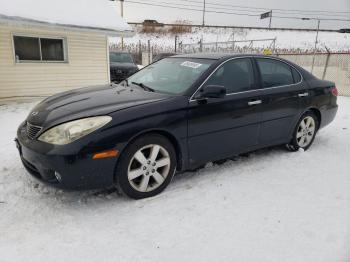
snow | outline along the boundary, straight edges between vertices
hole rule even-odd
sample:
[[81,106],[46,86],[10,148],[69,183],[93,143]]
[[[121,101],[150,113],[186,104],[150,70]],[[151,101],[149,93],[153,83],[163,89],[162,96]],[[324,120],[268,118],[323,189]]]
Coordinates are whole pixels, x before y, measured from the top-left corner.
[[29,176],[21,165],[13,140],[17,127],[35,103],[13,103],[0,106],[0,121],[2,125],[0,139],[0,153],[2,157],[0,167],[0,262],[23,261],[194,261],[311,262],[345,262],[350,261],[350,119],[350,98],[339,97],[339,111],[334,123],[319,132],[314,144],[307,152],[290,153],[278,148],[260,150],[247,156],[241,156],[220,165],[209,163],[205,169],[177,175],[167,189],[160,195],[149,199],[134,201],[108,191],[65,192],[42,185]]
[[106,0],[62,0],[58,1],[54,0],[0,0],[0,17],[4,16],[11,19],[26,19],[53,24],[62,25],[67,25],[90,28],[102,29],[114,31],[132,31],[131,27],[119,16],[119,11],[117,8],[117,3]]
[[[194,47],[199,47],[198,42],[203,38],[203,43],[213,43],[212,48],[216,47],[215,42],[221,42],[232,41],[234,33],[234,40],[272,39],[276,38],[276,49],[281,52],[287,51],[302,52],[308,51],[313,53],[316,35],[316,31],[302,31],[280,30],[251,29],[209,28],[202,28],[194,27],[191,33],[180,34],[178,41],[184,44],[198,44]],[[169,27],[165,27],[160,31],[156,33],[143,33],[141,26],[134,26],[134,31],[138,33],[130,38],[123,40],[127,47],[137,47],[140,40],[142,44],[146,45],[148,40],[151,40],[151,44],[155,47],[168,51],[174,49],[175,35],[168,33]],[[318,50],[325,53],[327,48],[332,52],[350,52],[350,35],[336,32],[319,32],[318,46]],[[272,43],[272,41],[253,42],[253,48],[268,48]],[[246,42],[244,43],[235,43],[236,47],[248,47],[250,43]],[[110,43],[120,43],[120,38],[112,38]],[[232,44],[227,45],[220,45],[218,46],[224,48],[228,47],[231,48]]]

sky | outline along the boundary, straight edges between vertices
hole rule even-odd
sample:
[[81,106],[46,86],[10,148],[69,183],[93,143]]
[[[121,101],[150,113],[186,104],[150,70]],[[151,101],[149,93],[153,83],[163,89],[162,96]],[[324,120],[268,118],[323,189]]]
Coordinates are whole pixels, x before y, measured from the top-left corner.
[[[350,20],[350,0],[334,0],[330,1],[320,0],[263,0],[207,0],[207,10],[225,12],[259,14],[272,9],[282,9],[305,10],[303,15],[298,11],[289,11],[273,10],[272,27],[289,27],[316,28],[318,22],[314,20],[307,21],[299,19],[283,19],[275,17],[277,16],[290,16],[322,18],[333,18]],[[167,23],[172,23],[178,20],[187,20],[194,24],[202,24],[202,11],[172,9],[165,7],[146,6],[140,3],[164,5],[175,5],[181,8],[202,9],[202,0],[182,0],[178,1],[164,0],[150,0],[146,1],[140,0],[125,0],[124,9],[124,17],[129,22],[140,22],[146,19],[154,19],[160,22]],[[269,23],[269,19],[260,20],[260,17],[217,13],[206,13],[205,18],[205,23],[209,25],[257,26],[267,27]],[[328,21],[322,20],[320,24],[320,29],[331,29],[350,28],[350,21]],[[324,11],[317,14],[313,13],[309,13],[306,11]],[[236,6],[250,7],[259,9],[249,9]],[[120,5],[119,0],[115,4]],[[222,6],[224,5],[232,5],[230,6]],[[331,12],[339,12],[337,13],[329,13]]]

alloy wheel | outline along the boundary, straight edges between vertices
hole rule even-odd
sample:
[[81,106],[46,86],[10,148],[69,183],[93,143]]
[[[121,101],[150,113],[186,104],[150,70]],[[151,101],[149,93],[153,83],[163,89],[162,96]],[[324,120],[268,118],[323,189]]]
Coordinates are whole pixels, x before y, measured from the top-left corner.
[[128,170],[128,180],[130,185],[136,190],[140,192],[149,192],[154,190],[163,184],[165,180],[169,174],[171,162],[170,158],[169,153],[165,148],[159,145],[155,144],[151,144],[143,147],[136,152],[131,159],[129,163]]
[[315,134],[316,128],[316,124],[314,119],[310,116],[305,116],[307,117],[303,118],[299,125],[296,135],[296,137],[297,143],[299,147],[304,148],[308,146],[312,141]]

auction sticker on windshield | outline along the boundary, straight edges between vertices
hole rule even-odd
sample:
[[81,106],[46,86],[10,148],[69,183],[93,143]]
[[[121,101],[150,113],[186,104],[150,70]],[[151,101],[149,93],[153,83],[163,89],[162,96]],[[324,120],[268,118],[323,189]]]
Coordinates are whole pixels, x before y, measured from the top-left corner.
[[192,68],[196,69],[200,67],[202,64],[189,61],[186,61],[182,63],[181,66],[189,67]]

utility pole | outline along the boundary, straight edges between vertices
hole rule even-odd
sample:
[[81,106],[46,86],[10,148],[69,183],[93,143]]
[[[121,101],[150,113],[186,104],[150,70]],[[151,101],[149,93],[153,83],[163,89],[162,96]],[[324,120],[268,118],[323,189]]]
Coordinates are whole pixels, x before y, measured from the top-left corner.
[[206,5],[206,0],[203,0],[203,16],[202,25],[204,28],[205,24],[205,19]]
[[315,43],[314,49],[314,53],[316,53],[317,46],[318,42],[318,38],[320,26],[320,19],[317,19],[317,29]]
[[312,73],[314,68],[315,58],[317,50],[318,38],[320,27],[320,19],[318,18],[310,18],[306,17],[305,19],[305,17],[300,19],[305,20],[316,20],[317,22],[317,26],[315,42],[313,56],[311,72]]
[[318,38],[320,26],[320,19],[317,19],[317,29],[315,41],[314,50],[312,65],[311,73],[313,73],[314,66],[316,54],[317,50]]
[[[120,7],[121,9],[120,14],[123,19],[124,13],[124,9],[123,11],[124,7],[124,0],[119,0],[120,2]],[[121,37],[121,47],[123,51],[124,49],[124,39],[122,35]],[[116,0],[109,0],[112,1],[118,1]]]

